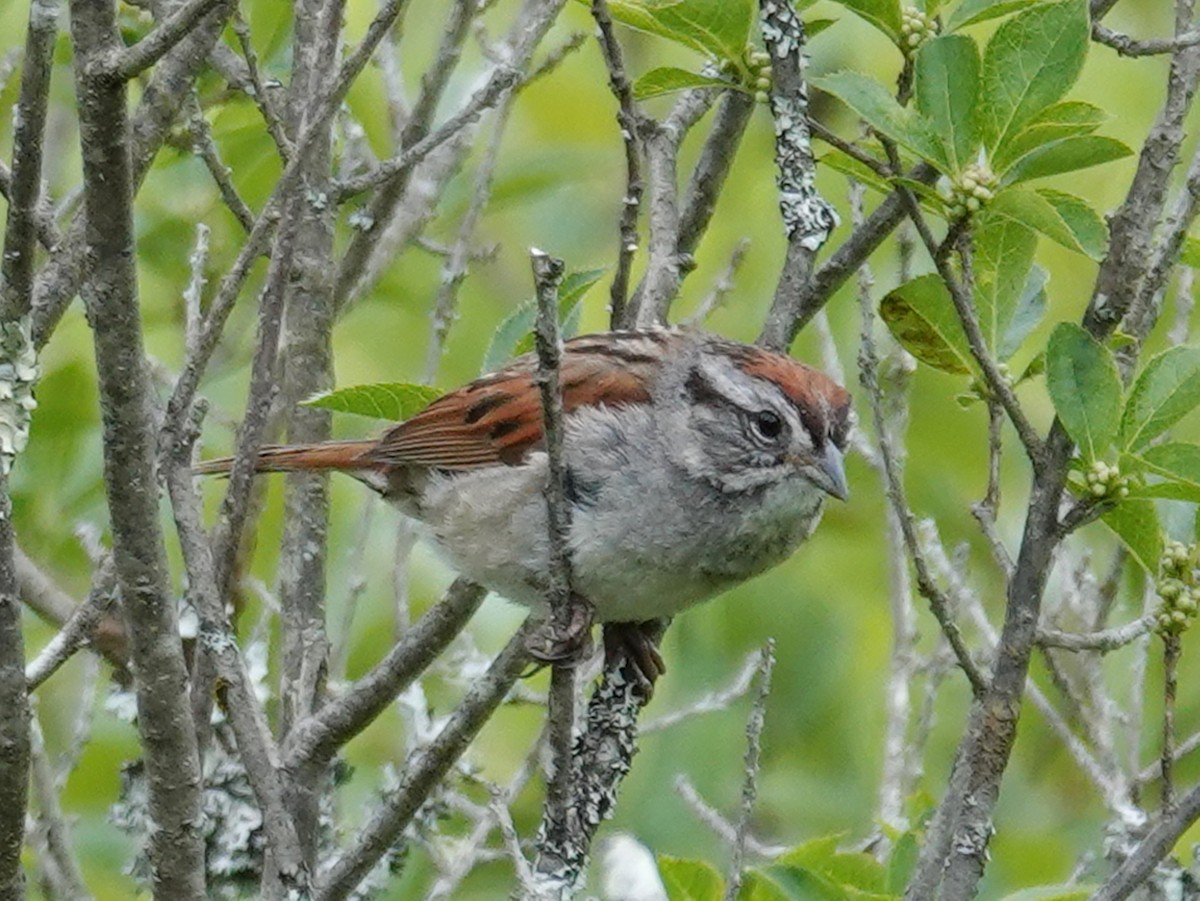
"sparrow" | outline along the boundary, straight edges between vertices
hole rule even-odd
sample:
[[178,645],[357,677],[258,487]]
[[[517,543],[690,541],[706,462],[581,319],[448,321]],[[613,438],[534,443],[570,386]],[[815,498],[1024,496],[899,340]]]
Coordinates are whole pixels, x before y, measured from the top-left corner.
[[[722,592],[784,561],[810,535],[819,521],[826,497],[848,498],[843,461],[851,419],[850,394],[825,374],[790,357],[695,330],[659,328],[587,335],[564,342],[560,373],[563,404],[565,487],[569,510],[572,589],[604,624],[609,652],[624,651],[651,685],[665,668],[645,626]],[[549,543],[544,492],[548,476],[536,358],[527,355],[434,401],[378,438],[263,448],[256,461],[256,472],[337,471],[349,474],[428,528],[435,544],[459,573],[547,618]],[[231,457],[198,464],[196,473],[229,473]],[[542,659],[553,659],[562,652],[547,648]]]

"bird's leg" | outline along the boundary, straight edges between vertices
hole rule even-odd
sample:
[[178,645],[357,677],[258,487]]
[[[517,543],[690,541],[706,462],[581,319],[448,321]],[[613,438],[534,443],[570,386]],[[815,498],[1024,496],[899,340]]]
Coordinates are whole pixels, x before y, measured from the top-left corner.
[[631,674],[640,683],[647,701],[651,698],[656,680],[666,672],[665,664],[657,646],[663,631],[663,621],[650,620],[639,622],[609,622],[603,626],[603,635],[606,667],[623,658],[628,663]]
[[573,592],[563,615],[551,615],[526,638],[526,649],[534,659],[544,664],[569,662],[574,663],[585,659],[591,651],[591,627],[594,621],[595,609],[591,603]]

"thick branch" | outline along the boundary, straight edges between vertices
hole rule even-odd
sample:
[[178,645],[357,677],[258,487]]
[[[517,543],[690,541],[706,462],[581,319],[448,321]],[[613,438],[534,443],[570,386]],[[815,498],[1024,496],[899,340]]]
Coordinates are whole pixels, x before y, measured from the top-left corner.
[[150,816],[155,827],[147,837],[155,894],[183,900],[205,898],[204,850],[201,835],[200,776],[195,733],[189,712],[187,679],[159,518],[155,457],[156,439],[150,416],[152,399],[141,331],[132,212],[133,181],[125,83],[103,76],[103,60],[120,46],[114,3],[73,0],[71,7],[84,178],[87,247],[94,274],[85,294],[94,340],[104,426],[105,484],[111,521],[114,563],[129,631],[138,705],[138,726],[142,736],[149,787]]

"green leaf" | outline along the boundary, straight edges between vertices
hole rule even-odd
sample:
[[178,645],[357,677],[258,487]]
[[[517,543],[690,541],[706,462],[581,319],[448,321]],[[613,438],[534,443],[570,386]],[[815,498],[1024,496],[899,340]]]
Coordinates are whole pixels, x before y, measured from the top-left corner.
[[997,149],[992,158],[994,172],[1003,173],[1011,163],[1038,147],[1068,138],[1092,133],[1109,118],[1101,108],[1082,101],[1064,101],[1051,105],[1038,114],[1002,147]]
[[1005,896],[1004,901],[1081,901],[1091,895],[1099,886],[1074,884],[1072,885],[1042,886],[1027,888]]
[[724,893],[724,881],[720,874],[707,862],[659,855],[657,859],[660,875],[670,901],[721,901]]
[[[1013,311],[997,351],[998,358],[1003,361],[1008,360],[1043,319],[1047,306],[1046,286],[1049,276],[1045,270],[1035,265],[1030,271],[1024,288]],[[1034,370],[1036,358],[1029,365],[1019,382],[1042,370]]]
[[918,359],[930,366],[954,374],[970,374],[974,368],[973,359],[963,330],[947,289],[939,276],[931,274],[913,279],[885,295],[880,306],[881,317],[898,342]]
[[818,18],[806,20],[804,24],[806,34],[809,39],[814,38],[837,22],[837,20],[832,18]]
[[[1200,502],[1200,445],[1189,443],[1167,443],[1146,448],[1139,456],[1128,455],[1122,459],[1122,468],[1126,469],[1126,459],[1140,470],[1147,471],[1168,480],[1170,484],[1147,486],[1147,490],[1142,493],[1146,496],[1169,496],[1195,503]],[[1154,490],[1159,488],[1176,489],[1164,491]]]
[[1003,16],[1042,1],[1043,0],[964,0],[949,17],[946,26],[946,31],[954,31],[973,24]]
[[425,385],[406,383],[382,383],[348,387],[315,395],[303,401],[303,405],[394,421],[401,421],[407,419],[426,407],[443,394],[439,390]]
[[1002,24],[989,41],[984,55],[980,113],[984,144],[991,151],[1001,148],[1046,107],[1060,99],[1074,83],[1082,67],[1089,43],[1090,23],[1086,0],[1064,0],[1028,9]]
[[1123,450],[1137,451],[1171,427],[1200,404],[1200,347],[1174,347],[1151,359],[1133,385],[1121,420],[1120,441]]
[[902,145],[945,171],[950,170],[945,148],[930,122],[916,110],[900,106],[888,90],[878,81],[856,72],[845,71],[811,79],[812,84],[838,98],[866,121],[873,129]]
[[1068,138],[1039,147],[1024,156],[1005,172],[1001,184],[1012,184],[1084,169],[1132,155],[1132,148],[1120,141],[1109,137],[1094,135],[1082,135]]
[[826,152],[822,153],[819,159],[819,163],[845,175],[849,176],[883,194],[890,194],[893,188],[891,183],[876,173],[873,169],[838,148],[831,148]]
[[899,42],[901,30],[901,13],[899,0],[836,0],[843,6],[856,14],[889,37],[895,43]]
[[1052,333],[1048,344],[1046,366],[1048,388],[1058,416],[1067,432],[1079,447],[1082,456],[1088,463],[1101,458],[1116,434],[1120,420],[1121,398],[1121,383],[1111,352],[1077,324],[1063,322]]
[[915,834],[910,831],[906,831],[895,840],[887,865],[886,890],[898,896],[902,895],[914,872],[921,848]]
[[946,35],[929,40],[920,48],[915,61],[915,100],[917,108],[931,123],[947,151],[951,168],[957,172],[974,160],[979,142],[977,115],[980,68],[979,52],[973,39],[959,35]]
[[980,325],[987,347],[1003,360],[1008,356],[999,354],[1000,346],[1004,342],[1029,278],[1037,242],[1036,234],[1025,226],[1008,218],[985,215],[980,220],[975,237],[975,304]]
[[[801,868],[839,886],[863,892],[883,893],[886,882],[886,872],[884,867],[869,854],[857,852],[845,852],[837,849],[842,836],[834,835],[811,840],[788,851],[774,861],[777,866],[787,868]],[[772,867],[770,872],[774,872],[777,867]]]
[[1123,542],[1142,566],[1153,575],[1157,573],[1163,547],[1162,532],[1155,504],[1152,500],[1130,498],[1122,501],[1109,511],[1102,515],[1102,520]]
[[635,99],[645,99],[695,87],[711,87],[726,88],[734,85],[728,80],[699,74],[677,67],[660,67],[651,70],[640,77],[632,86]]
[[765,873],[751,869],[745,873],[742,885],[737,897],[737,901],[794,901],[793,896],[788,893]]
[[[532,348],[532,331],[537,313],[536,299],[530,299],[519,305],[497,328],[484,355],[481,371],[487,373],[497,369],[510,359]],[[578,303],[589,288],[601,278],[606,270],[602,268],[569,273],[560,284],[558,293],[559,319],[564,325],[562,330],[564,338],[571,337],[574,328],[568,328],[573,318],[576,324],[578,320]]]
[[608,7],[613,18],[632,27],[673,41],[718,59],[739,62],[749,39],[751,26],[758,7],[749,0],[642,0],[610,0]]
[[1065,247],[1095,259],[1100,259],[1104,254],[1107,238],[1107,228],[1098,214],[1081,199],[1064,193],[1047,189],[1028,189],[1018,185],[998,192],[987,208],[990,215],[1010,218],[1045,235]]

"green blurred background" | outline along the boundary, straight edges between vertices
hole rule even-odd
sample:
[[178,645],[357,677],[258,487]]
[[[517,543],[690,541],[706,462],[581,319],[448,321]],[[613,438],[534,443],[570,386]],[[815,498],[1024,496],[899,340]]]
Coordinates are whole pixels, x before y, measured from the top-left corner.
[[[848,464],[852,499],[831,507],[815,537],[782,567],[675,620],[663,651],[669,668],[647,716],[674,709],[729,681],[749,652],[773,636],[779,660],[768,705],[763,768],[754,828],[766,840],[789,844],[834,832],[858,839],[874,830],[890,637],[882,491],[875,474],[857,457]],[[494,194],[476,237],[499,251],[471,268],[436,383],[451,388],[477,375],[484,350],[497,324],[531,293],[527,249],[536,244],[581,269],[612,265],[625,168],[604,69],[593,40],[522,95],[504,140]],[[90,336],[78,305],[70,311],[45,352],[32,440],[13,477],[17,531],[23,548],[77,598],[86,592],[91,567],[72,531],[81,522],[106,527],[99,420]],[[1107,812],[1035,711],[1027,710],[1004,788],[983,898],[1018,887],[1067,879],[1082,854],[1101,850]],[[671,789],[676,773],[686,773],[711,803],[730,813],[737,807],[748,700],[645,738],[610,829],[627,830],[658,852],[725,863],[722,846]],[[182,301],[196,222],[212,228],[210,291],[236,255],[242,236],[198,159],[164,148],[137,200],[140,278],[148,349],[171,372],[182,359]],[[935,517],[947,543],[971,542],[971,577],[998,623],[1002,609],[997,577],[967,508],[985,487],[985,412],[954,402],[965,386],[952,377],[921,368],[915,376],[908,446],[910,499],[919,517]],[[784,248],[776,207],[770,121],[759,108],[673,315],[680,320],[706,294],[743,236],[752,241],[733,294],[706,324],[712,331],[752,340],[769,303]],[[420,379],[442,259],[413,247],[393,259],[382,280],[338,325],[335,338],[337,385]],[[99,708],[93,736],[63,796],[88,884],[100,898],[132,898],[136,886],[123,874],[133,843],[106,821],[122,762],[138,754],[133,728]],[[1113,113],[1105,132],[1138,147],[1160,103],[1167,65],[1163,59],[1124,60],[1096,46],[1072,98],[1092,101]],[[253,285],[245,291],[201,392],[214,402],[203,443],[206,456],[226,451],[244,403],[255,318]],[[391,572],[395,514],[380,508],[362,568],[367,584],[350,640],[349,673],[361,674],[386,651],[391,637]],[[255,109],[244,97],[209,109],[207,115],[240,191],[256,211],[269,194],[280,166]],[[808,14],[840,20],[811,43],[813,70],[864,69],[891,83],[902,61],[892,44],[844,10],[823,0]],[[74,190],[80,178],[69,42],[61,38],[54,77],[46,178],[56,202]],[[328,586],[331,623],[338,623],[356,573],[351,550],[367,496],[351,479],[334,479]],[[485,730],[470,753],[487,778],[505,780],[541,724],[538,708],[504,709]],[[345,810],[371,800],[387,763],[400,764],[401,719],[391,711],[347,748],[357,771]],[[1042,333],[1055,321],[1076,318],[1090,294],[1095,264],[1042,241],[1038,259],[1051,273],[1051,309]],[[940,697],[922,785],[935,799],[941,792],[969,698],[965,681],[952,675]],[[243,2],[266,73],[287,79],[290,5],[273,0]],[[75,719],[81,666],[76,659],[38,692],[38,711],[52,752],[66,746]],[[414,0],[400,49],[412,91],[441,34],[444,3]],[[350,94],[349,106],[379,156],[390,153],[381,74],[371,66]],[[1112,210],[1123,195],[1134,164],[1130,159],[1058,180],[1056,187],[1082,194],[1100,211]],[[281,525],[280,484],[271,484],[250,573],[272,586]],[[468,200],[481,139],[462,173],[452,181],[427,235],[450,244]],[[629,67],[636,74],[663,63],[696,67],[697,58],[654,38],[621,30]],[[1106,24],[1144,36],[1167,34],[1172,26],[1167,3],[1125,0]],[[852,391],[859,325],[855,297],[843,290],[827,309]],[[1001,529],[1015,548],[1029,473],[1019,453],[1007,455]],[[471,625],[480,647],[499,649],[523,614],[491,597]],[[417,612],[431,604],[453,576],[425,548],[414,556],[412,591]],[[463,898],[500,898],[512,879],[506,863],[482,866],[460,891]],[[0,0],[0,55],[22,46],[28,2]],[[486,61],[471,40],[443,107],[450,111],[471,92]],[[546,46],[592,27],[585,5],[569,3]],[[1189,691],[1196,670],[1186,652],[1181,673],[1181,735],[1200,725]],[[606,327],[607,277],[585,298],[584,331]],[[532,835],[540,804],[539,784],[522,794],[513,812],[523,835]],[[890,243],[872,261],[881,290],[895,283],[896,252]],[[375,11],[374,3],[349,2],[347,35],[356,40]],[[848,136],[856,128],[844,110],[818,97],[815,112]],[[845,179],[825,170],[820,185],[848,221]],[[410,897],[428,868],[415,850],[409,872],[390,897]],[[1050,409],[1042,385],[1022,389],[1036,422],[1049,423]],[[369,435],[380,424],[347,415],[334,420],[338,435]],[[53,633],[28,615],[27,643],[32,655]],[[515,6],[506,0],[486,17],[490,33],[498,34]],[[801,359],[819,360],[818,341],[805,332],[793,348]],[[931,647],[937,625],[918,599],[923,647]],[[1147,736],[1156,733],[1156,671],[1151,667]],[[1107,560],[1110,537],[1095,525],[1083,534]],[[11,154],[11,116],[0,114],[0,153]],[[1117,653],[1109,662],[1118,689],[1130,660]],[[11,77],[0,96],[0,110],[14,104],[18,81]],[[430,696],[442,712],[455,698],[433,685]],[[685,146],[685,159],[693,160],[706,118]],[[201,81],[202,96],[215,95],[221,84],[210,74]],[[131,31],[146,29],[136,9],[125,9]],[[172,559],[179,559],[163,507]]]

